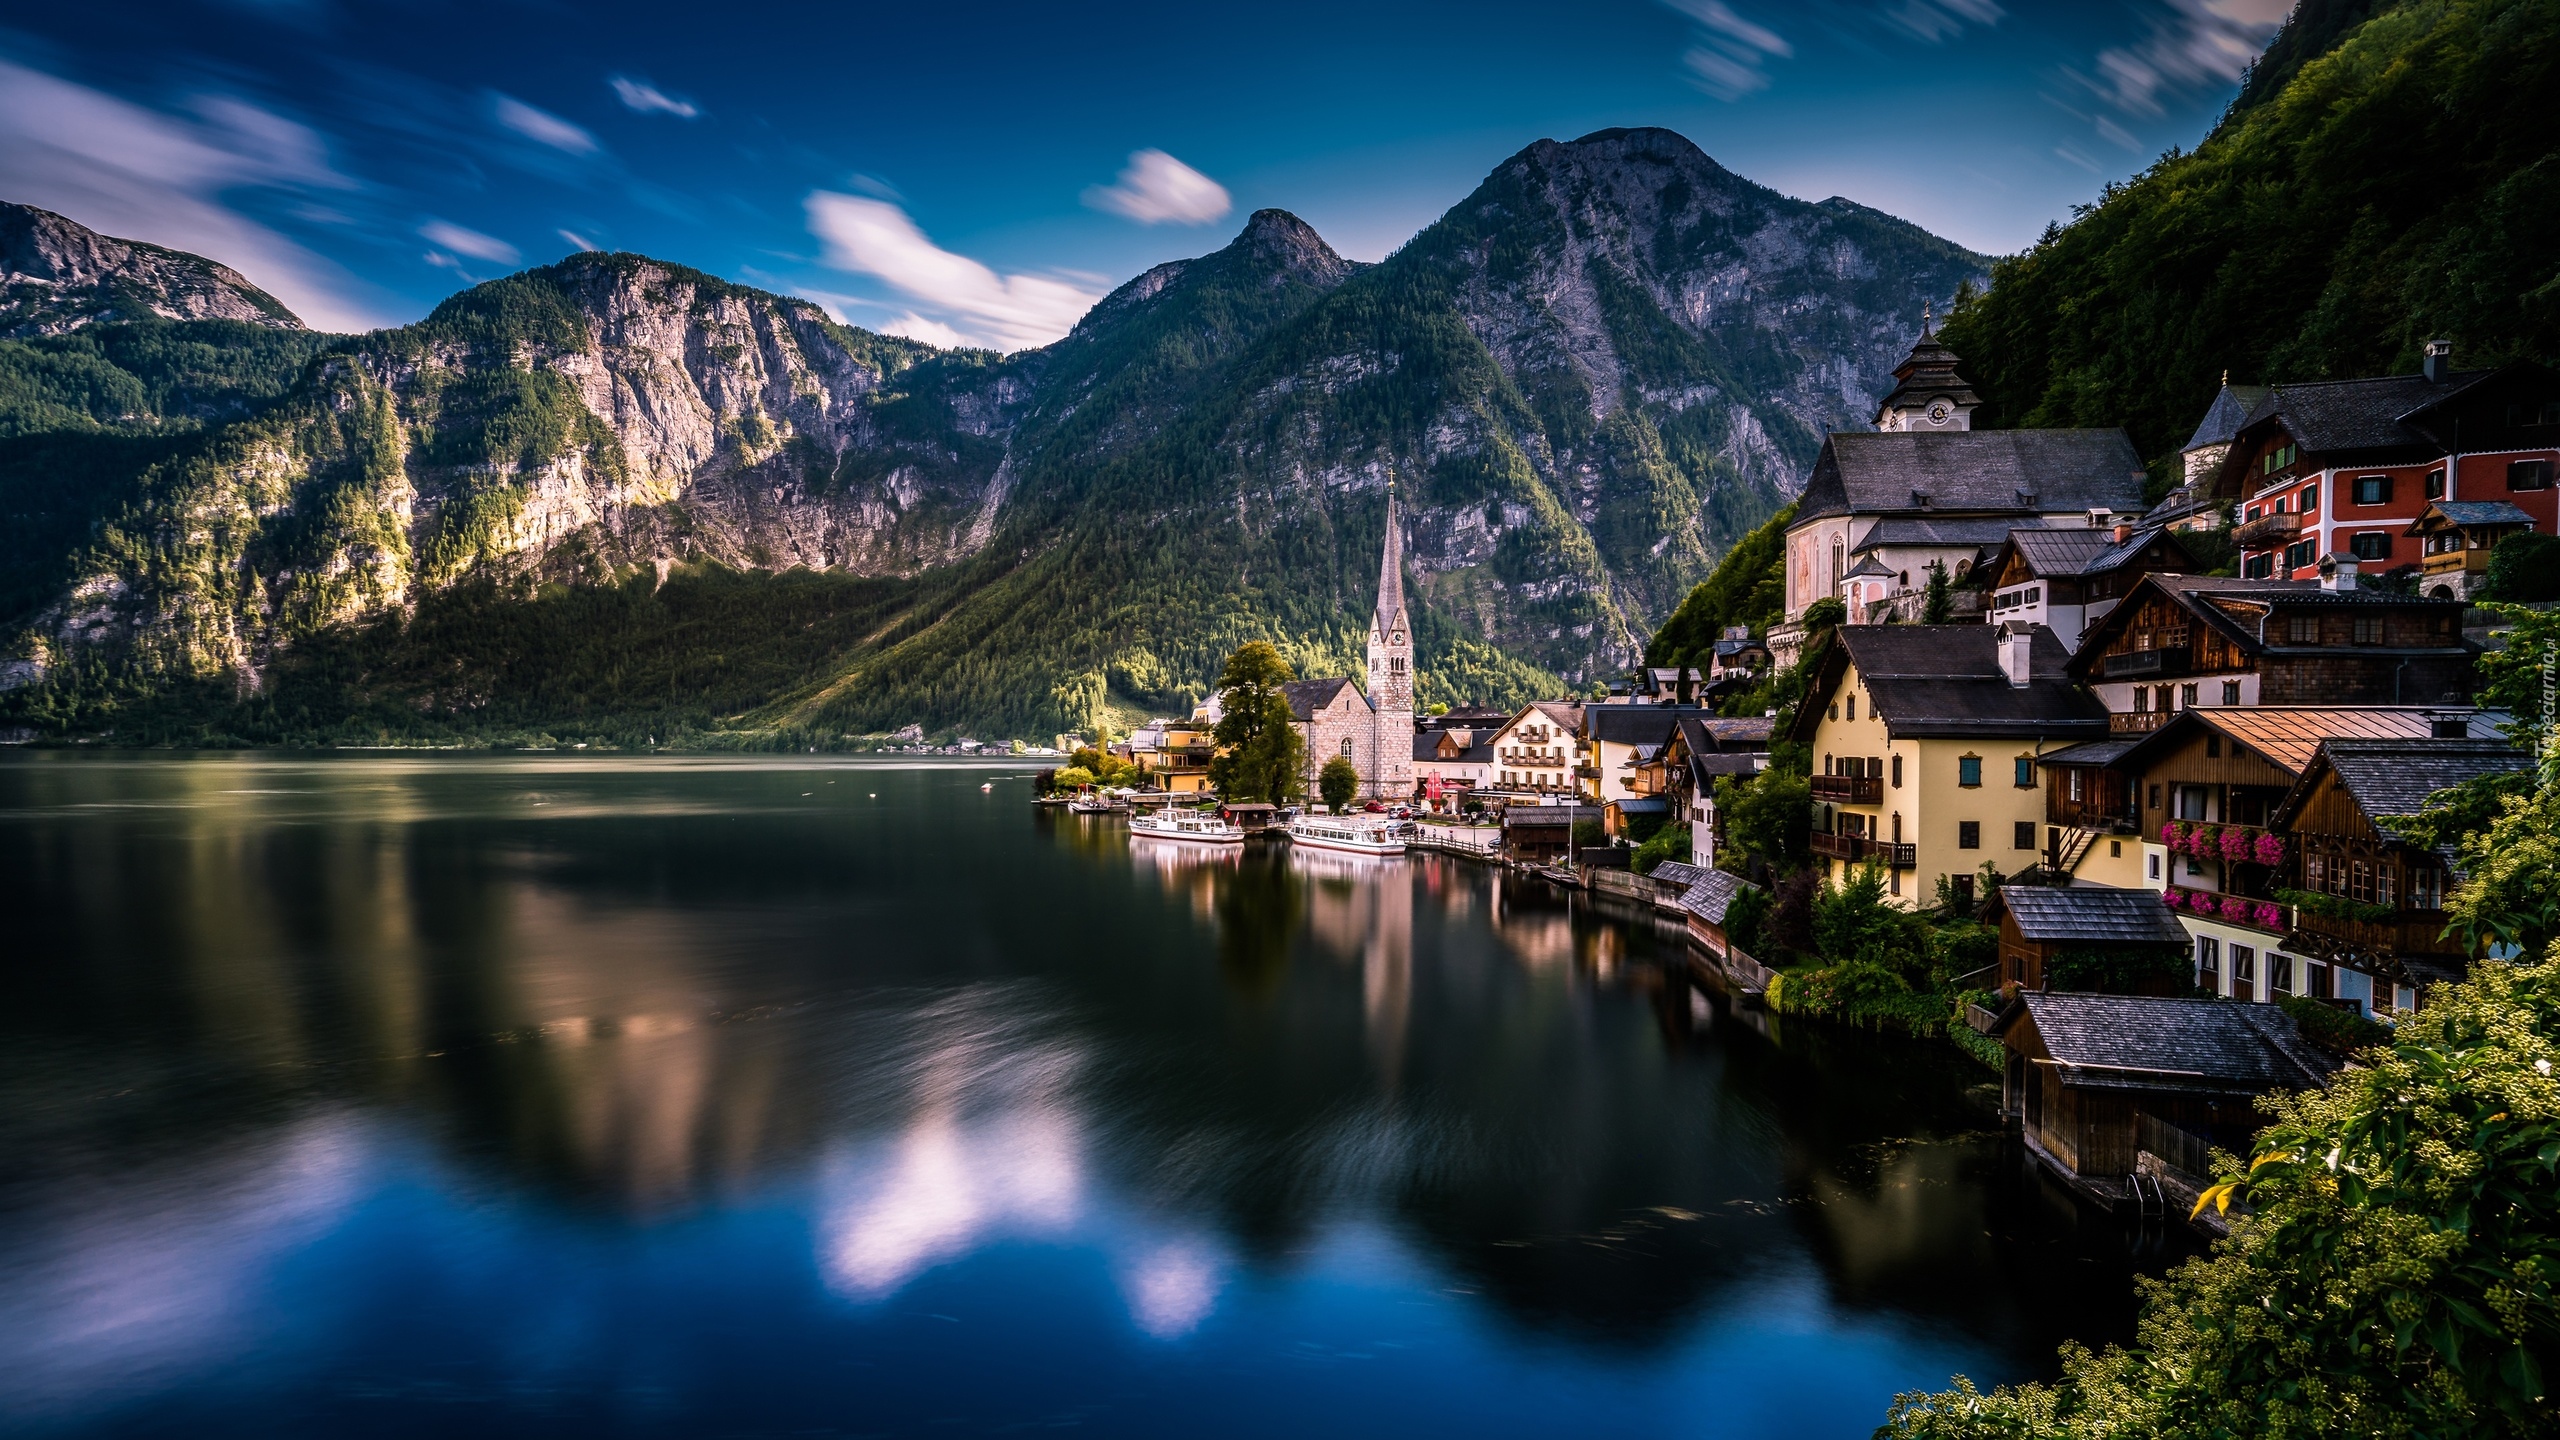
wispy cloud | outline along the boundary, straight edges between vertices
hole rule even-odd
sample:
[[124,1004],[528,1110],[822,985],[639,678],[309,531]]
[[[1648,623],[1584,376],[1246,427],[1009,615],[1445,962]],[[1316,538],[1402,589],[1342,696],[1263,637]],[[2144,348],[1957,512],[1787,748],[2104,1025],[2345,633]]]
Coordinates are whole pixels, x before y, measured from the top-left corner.
[[559,237],[581,252],[595,252],[602,248],[579,234],[564,228],[557,230]]
[[881,200],[817,190],[807,197],[805,206],[810,232],[823,243],[824,263],[834,268],[879,279],[918,307],[882,329],[937,344],[967,343],[1008,351],[1046,344],[1063,336],[1100,297],[1100,293],[1060,279],[1026,275],[1001,275],[982,262],[940,248],[898,206]]
[[499,239],[437,218],[420,225],[418,234],[432,243],[456,254],[503,264],[514,264],[521,258],[517,247]]
[[2107,105],[2128,115],[2154,116],[2164,112],[2163,95],[2234,83],[2257,57],[2292,7],[2292,0],[2165,0],[2146,17],[2146,36],[2136,44],[2106,49],[2095,58],[2094,72],[2075,76]]
[[1993,0],[1888,0],[1879,8],[1878,16],[1886,24],[1923,43],[1938,44],[1957,35],[1969,24],[1996,25],[2006,12]]
[[601,148],[594,136],[579,126],[504,94],[492,94],[492,114],[498,124],[531,140],[572,155],[593,154]]
[[384,306],[344,269],[224,204],[224,193],[244,187],[297,192],[355,190],[359,184],[333,167],[324,141],[308,128],[228,95],[197,98],[190,118],[163,113],[14,62],[0,59],[0,195],[56,211],[102,232],[200,253],[235,268],[317,328],[352,332],[390,322]]
[[609,84],[626,107],[638,113],[663,113],[689,120],[697,118],[702,111],[694,102],[667,94],[646,80],[622,75],[610,77]]
[[1762,66],[1767,59],[1792,57],[1794,48],[1778,33],[1736,12],[1721,0],[1662,0],[1670,8],[1691,18],[1698,27],[1694,43],[1683,57],[1693,83],[1717,98],[1731,102],[1767,87],[1772,82]]
[[1088,187],[1082,201],[1090,208],[1118,214],[1148,225],[1169,222],[1194,225],[1218,221],[1233,209],[1229,192],[1217,182],[1159,148],[1134,151],[1113,185]]

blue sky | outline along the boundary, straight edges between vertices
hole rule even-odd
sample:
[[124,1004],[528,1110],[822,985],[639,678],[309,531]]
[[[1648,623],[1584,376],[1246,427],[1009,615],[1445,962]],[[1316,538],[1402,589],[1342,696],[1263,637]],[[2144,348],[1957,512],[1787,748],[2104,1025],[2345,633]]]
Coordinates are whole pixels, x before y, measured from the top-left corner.
[[323,329],[355,329],[416,319],[454,289],[584,247],[636,250],[823,303],[848,322],[934,340],[1016,348],[1056,338],[1096,296],[1154,263],[1217,248],[1256,207],[1291,209],[1353,258],[1379,259],[1468,193],[1501,160],[1531,142],[1630,124],[1678,129],[1735,172],[1808,200],[1843,194],[1990,253],[2010,252],[2167,148],[2196,143],[2286,9],[2285,0],[1609,0],[1173,5],[496,3],[492,0],[119,0],[21,10],[0,26],[0,197],[54,209],[108,233],[191,249],[233,264]]

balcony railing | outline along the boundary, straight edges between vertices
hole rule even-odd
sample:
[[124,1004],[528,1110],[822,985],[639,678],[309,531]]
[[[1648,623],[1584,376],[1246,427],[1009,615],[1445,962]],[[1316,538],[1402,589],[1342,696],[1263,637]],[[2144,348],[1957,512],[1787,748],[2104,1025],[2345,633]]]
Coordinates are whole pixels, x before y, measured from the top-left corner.
[[1916,867],[1916,846],[1910,843],[1881,841],[1868,837],[1815,832],[1811,837],[1811,850],[1815,854],[1854,863],[1876,861],[1894,869],[1911,869]]
[[1811,795],[1814,800],[1836,803],[1873,805],[1882,803],[1882,781],[1880,777],[1864,776],[1818,775],[1811,777]]
[[2129,651],[2104,656],[2100,669],[2105,678],[2112,679],[2175,675],[2188,673],[2190,653],[2183,647]]
[[2422,574],[2429,576],[2467,571],[2484,572],[2489,568],[2490,550],[2485,548],[2443,552],[2423,557],[2421,564]]
[[2326,945],[2306,945],[2300,948],[2356,952],[2379,957],[2460,954],[2460,940],[2443,938],[2445,923],[2441,917],[2423,918],[2405,911],[2400,919],[2384,921],[2355,920],[2325,915],[2305,907],[2294,908],[2294,936],[2309,937]]
[[2232,532],[2233,543],[2243,549],[2262,549],[2275,548],[2291,542],[2299,536],[2303,519],[2301,515],[2288,512],[2279,512],[2264,515],[2235,527]]
[[2157,711],[2114,712],[2109,715],[2111,733],[2148,733],[2158,729],[2165,724],[2171,712]]

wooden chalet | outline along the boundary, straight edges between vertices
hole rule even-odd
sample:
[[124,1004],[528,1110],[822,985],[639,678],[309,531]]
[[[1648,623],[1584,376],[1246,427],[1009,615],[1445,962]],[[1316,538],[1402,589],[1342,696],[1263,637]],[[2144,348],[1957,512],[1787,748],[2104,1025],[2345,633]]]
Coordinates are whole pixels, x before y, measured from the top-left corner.
[[1671,821],[1690,826],[1692,863],[1711,866],[1721,839],[1714,801],[1716,780],[1727,775],[1746,778],[1767,767],[1775,720],[1765,717],[1683,716],[1660,747],[1634,752],[1626,762],[1631,794],[1660,796],[1666,801]]
[[2104,1201],[2119,1198],[2142,1150],[2161,1148],[2150,1136],[2165,1131],[2243,1151],[2261,1120],[2253,1104],[2261,1094],[2320,1086],[2341,1063],[2303,1038],[2291,1016],[2279,1009],[2218,1000],[2019,991],[1994,1025],[2006,1051],[2003,1107],[2020,1118],[2027,1149],[2060,1177]]
[[2000,933],[2000,987],[2004,990],[2049,988],[2051,961],[2066,952],[2184,958],[2189,936],[2152,891],[2130,889],[2011,885],[2000,887],[1992,904]]
[[2404,534],[2417,540],[2421,551],[2419,585],[2423,594],[2435,599],[2467,599],[2485,582],[2491,553],[2500,540],[2534,529],[2534,516],[2509,501],[2438,501],[2430,503]]
[[2446,937],[2445,902],[2456,880],[2451,856],[2404,841],[2381,822],[2422,812],[2430,795],[2486,774],[2519,772],[2531,766],[2529,753],[2501,739],[2417,739],[2325,741],[2271,816],[2291,844],[2285,879],[2300,899],[2293,907],[2285,948],[2419,989],[2437,980],[2461,978],[2471,958],[2458,937]]
[[1991,594],[1987,617],[1994,623],[2017,620],[2050,626],[2067,649],[2076,646],[2087,627],[2122,600],[2143,575],[2156,572],[2186,572],[2198,568],[2187,550],[2166,530],[2119,523],[2109,529],[2021,528],[2011,530],[1986,566]]
[[2143,576],[2122,602],[2090,626],[2069,664],[2070,676],[2098,692],[2117,731],[2149,731],[2179,711],[2208,707],[2462,704],[2474,692],[2473,645],[2462,637],[2462,603],[2392,594],[2358,585],[2354,560],[2332,560],[2318,582],[2272,581],[2155,573]]

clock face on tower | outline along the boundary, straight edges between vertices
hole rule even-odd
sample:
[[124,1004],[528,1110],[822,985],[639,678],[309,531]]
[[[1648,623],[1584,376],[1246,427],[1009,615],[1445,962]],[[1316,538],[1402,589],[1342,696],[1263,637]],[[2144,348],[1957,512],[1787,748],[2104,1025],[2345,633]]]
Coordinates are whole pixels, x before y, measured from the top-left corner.
[[1952,414],[1951,404],[1943,398],[1932,402],[1926,412],[1929,422],[1933,425],[1945,425]]

